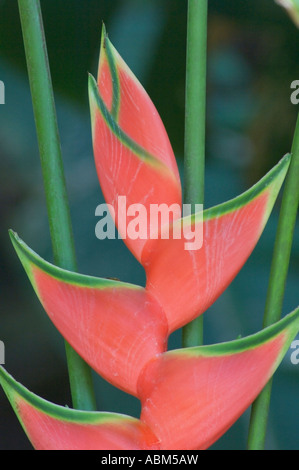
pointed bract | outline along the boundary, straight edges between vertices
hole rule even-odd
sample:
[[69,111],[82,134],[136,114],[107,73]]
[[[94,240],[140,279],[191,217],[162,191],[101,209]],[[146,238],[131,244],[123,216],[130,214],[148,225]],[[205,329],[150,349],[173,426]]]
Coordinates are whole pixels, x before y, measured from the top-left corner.
[[[170,332],[184,325],[205,311],[231,283],[250,255],[259,239],[267,221],[282,184],[290,162],[290,156],[287,155],[262,179],[250,189],[236,198],[200,213],[179,220],[174,223],[174,228],[179,227],[182,234],[181,238],[174,238],[170,229],[170,239],[149,240],[143,249],[142,263],[145,267],[147,278],[147,290],[152,293],[163,307],[167,317]],[[202,242],[198,249],[187,249],[185,244],[192,242],[192,236]]]
[[157,439],[147,425],[139,420],[124,415],[113,413],[80,411],[56,405],[45,400],[32,393],[22,385],[15,380],[0,366],[0,382],[17,416],[33,446],[37,450],[138,450],[159,449],[159,444]]
[[168,328],[164,313],[153,297],[141,287],[116,281],[92,277],[66,271],[46,262],[35,253],[15,234],[11,232],[11,239],[23,265],[43,306],[53,323],[63,336],[84,359],[92,367],[109,382],[127,392],[136,395],[136,386],[139,375],[145,364],[156,355],[165,351]]
[[[100,183],[106,202],[112,205],[113,210],[112,216],[119,231],[126,244],[140,262],[143,247],[150,234],[151,225],[150,212],[150,205],[155,204],[177,205],[179,209],[177,218],[181,216],[181,186],[179,174],[175,158],[164,126],[152,102],[144,89],[119,55],[104,32],[103,32],[97,83],[90,75],[89,84],[89,93],[95,162]],[[132,234],[128,228],[130,221],[134,221],[136,212],[128,215],[127,220],[123,219],[129,207],[134,204],[142,205],[146,212],[141,214],[137,213],[145,229],[143,233]],[[119,197],[126,198],[125,206],[119,207]]]
[[163,123],[152,101],[141,84],[119,54],[109,39],[105,31],[103,29],[101,44],[100,56],[97,81],[99,94],[111,115],[122,131],[147,152],[155,158],[165,164],[167,168],[173,172],[176,178],[178,183],[180,183],[180,178],[176,161],[168,136]]
[[299,330],[299,307],[296,310],[274,325],[252,336],[231,342],[216,345],[190,348],[167,352],[151,362],[145,369],[139,380],[140,395],[142,400],[141,420],[145,421],[160,440],[162,450],[200,450],[209,448],[240,416],[249,406],[260,392],[275,371]]

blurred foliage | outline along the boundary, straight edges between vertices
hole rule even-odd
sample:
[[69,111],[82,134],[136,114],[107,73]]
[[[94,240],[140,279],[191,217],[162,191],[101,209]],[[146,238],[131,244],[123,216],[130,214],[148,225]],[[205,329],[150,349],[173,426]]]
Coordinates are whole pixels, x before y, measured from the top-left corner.
[[276,0],[277,3],[286,8],[287,11],[291,18],[297,26],[298,28],[299,26],[299,1],[297,0]]
[[[117,277],[125,281],[144,284],[144,271],[120,241],[98,241],[95,236],[95,208],[103,199],[96,175],[92,153],[87,88],[87,72],[96,73],[102,20],[106,25],[110,38],[150,95],[162,117],[181,169],[183,156],[186,13],[186,0],[88,0],[41,0],[51,70],[80,271],[87,274],[108,277]],[[206,205],[210,206],[234,197],[255,182],[290,149],[298,106],[290,103],[290,83],[299,77],[298,30],[281,8],[270,0],[211,0],[209,4]],[[6,104],[0,106],[0,285],[1,292],[0,337],[6,347],[6,368],[19,380],[39,395],[60,404],[70,403],[63,341],[44,313],[9,242],[7,230],[12,227],[39,254],[51,262],[52,257],[33,116],[17,5],[17,1],[0,0],[0,78],[5,84]],[[269,272],[278,214],[278,203],[264,233],[253,254],[233,283],[205,315],[205,342],[219,342],[250,334],[261,328]],[[299,449],[296,424],[299,418],[298,397],[299,366],[292,365],[288,355],[275,377],[267,447],[281,449]],[[22,449],[31,448],[6,399],[0,390],[0,449]],[[116,390],[99,377],[95,377],[99,408],[138,416],[139,403],[133,398]],[[298,302],[299,231],[297,227],[285,299],[284,314],[293,309]],[[241,449],[246,446],[248,411],[213,448]],[[180,331],[170,338],[170,348],[180,347]]]

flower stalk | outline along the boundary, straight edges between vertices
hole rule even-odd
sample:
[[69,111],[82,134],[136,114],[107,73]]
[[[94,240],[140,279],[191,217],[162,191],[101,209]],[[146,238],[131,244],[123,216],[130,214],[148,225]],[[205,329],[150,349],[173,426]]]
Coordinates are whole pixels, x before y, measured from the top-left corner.
[[[208,0],[189,0],[188,5],[187,32],[186,86],[185,119],[185,144],[184,167],[184,203],[189,204],[204,204],[204,180],[205,158],[206,106],[206,79],[207,45],[207,26],[208,4]],[[203,315],[183,328],[183,347],[189,347],[203,344]]]
[[[21,23],[30,85],[42,170],[54,260],[58,266],[73,271],[77,271],[77,266],[68,200],[67,196],[55,107],[41,11],[39,0],[18,0],[19,11]],[[66,350],[73,406],[80,409],[95,410],[95,400],[92,383],[91,369],[73,349],[66,342]]]
[[[278,321],[281,317],[285,288],[290,258],[299,200],[299,117],[298,115],[291,152],[292,157],[288,173],[286,178],[285,187],[283,194],[275,244],[270,274],[269,284],[266,301],[263,325],[264,328]],[[265,445],[265,441],[272,386],[272,380],[270,380],[264,389],[252,405],[248,442],[248,446],[249,450],[263,450]]]

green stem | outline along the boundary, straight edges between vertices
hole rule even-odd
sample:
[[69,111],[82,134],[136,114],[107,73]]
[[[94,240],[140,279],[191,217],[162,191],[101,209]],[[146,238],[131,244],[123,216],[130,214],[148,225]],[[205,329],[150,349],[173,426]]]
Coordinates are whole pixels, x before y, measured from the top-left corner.
[[[292,157],[285,184],[280,213],[271,269],[265,309],[263,326],[264,328],[278,321],[281,317],[285,287],[289,265],[299,199],[299,114],[298,116],[291,153]],[[270,403],[272,384],[272,380],[270,380],[262,392],[252,405],[248,443],[248,450],[263,450],[265,445],[266,429]]]
[[[208,8],[208,0],[189,0],[188,5],[187,36],[186,84],[185,136],[184,175],[184,203],[189,204],[203,204],[204,200],[204,184],[205,150],[206,101],[207,24]],[[183,328],[183,346],[186,347],[203,344],[203,317],[201,316]]]
[[[54,262],[59,266],[65,269],[76,271],[77,267],[72,230],[61,152],[53,93],[41,12],[39,0],[18,0],[29,79],[40,155],[44,184],[50,229],[54,258]],[[76,409],[95,410],[95,398],[93,390],[91,370],[78,354],[66,343],[66,349],[73,405]]]

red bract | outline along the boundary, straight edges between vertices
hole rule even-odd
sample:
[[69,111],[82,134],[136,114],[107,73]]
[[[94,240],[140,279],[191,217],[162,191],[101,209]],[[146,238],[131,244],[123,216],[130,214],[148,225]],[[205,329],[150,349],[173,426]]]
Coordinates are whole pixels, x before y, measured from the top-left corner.
[[[97,81],[90,77],[89,88],[93,141],[96,167],[106,201],[113,209],[120,233],[124,237],[134,214],[123,225],[118,201],[119,195],[126,198],[126,209],[141,203],[146,210],[146,232],[143,238],[125,238],[127,246],[145,268],[147,279],[145,288],[117,281],[92,277],[70,272],[48,263],[31,250],[15,233],[10,233],[14,247],[43,306],[53,323],[72,347],[108,382],[141,399],[142,411],[139,420],[111,413],[85,412],[63,408],[45,401],[31,393],[0,368],[0,381],[34,447],[40,449],[205,449],[218,439],[237,419],[252,402],[275,371],[299,328],[299,308],[271,327],[247,338],[217,345],[183,349],[167,352],[167,342],[170,334],[205,311],[232,281],[252,252],[267,222],[290,163],[290,155],[286,156],[259,182],[243,194],[223,204],[187,217],[182,217],[180,178],[171,146],[162,122],[151,100],[103,32]],[[177,205],[180,209],[169,221],[153,226],[149,210],[152,204]],[[199,227],[203,235],[202,245],[193,249],[185,249]],[[181,237],[175,238],[171,229],[180,229]],[[156,236],[151,238],[152,229]]]
[[79,411],[53,404],[32,393],[11,377],[4,369],[0,366],[0,382],[10,401],[27,435],[35,449],[40,450],[134,450],[159,449],[158,441],[148,426],[139,420],[123,415],[112,413]]
[[58,406],[41,399],[20,385],[0,366],[0,381],[30,440],[36,449],[50,450],[131,449],[192,450],[205,449],[218,439],[236,420],[254,399],[275,371],[289,346],[299,329],[299,307],[278,323],[252,336],[231,342],[216,345],[185,349],[164,353],[148,362],[139,378],[138,387],[142,403],[142,411],[140,420],[112,413],[84,412]]
[[[151,227],[151,221],[149,217],[149,209],[151,204],[176,204],[181,206],[181,189],[179,173],[174,155],[166,132],[162,122],[150,98],[111,44],[104,32],[102,37],[102,41],[98,75],[98,85],[90,75],[89,90],[95,161],[102,190],[106,201],[113,206],[115,213],[115,222],[126,243],[135,256],[140,260],[143,247],[149,235]],[[148,217],[146,235],[145,239],[132,240],[126,236],[126,230],[131,218],[121,224],[118,219],[124,215],[119,212],[118,196],[126,196],[125,213],[132,204],[142,204],[147,210]]]
[[44,261],[24,244],[15,234],[11,233],[13,243],[39,298],[53,323],[65,338],[77,351],[97,372],[114,385],[133,395],[137,395],[137,381],[140,373],[145,364],[154,356],[166,350],[168,329],[167,322],[162,308],[152,296],[142,287],[111,280],[96,278],[82,275],[63,270]]
[[[164,307],[169,326],[170,332],[182,326],[202,313],[212,304],[231,282],[244,264],[254,248],[265,226],[282,183],[289,164],[289,155],[285,158],[254,186],[242,195],[225,203],[207,210],[203,212],[203,222],[199,213],[187,218],[188,222],[185,226],[185,236],[180,239],[169,239],[149,240],[144,248],[142,259],[147,275],[147,288],[158,300]],[[185,249],[189,233],[193,233],[200,224],[203,229],[203,238],[202,247],[197,250],[189,250]],[[183,225],[184,219],[176,220],[173,225]]]
[[216,345],[190,348],[168,352],[149,363],[139,381],[142,406],[141,420],[148,424],[160,440],[161,449],[205,449],[214,443],[239,417],[248,407],[267,382],[280,362],[299,327],[298,310],[276,325],[253,336],[230,342]]

